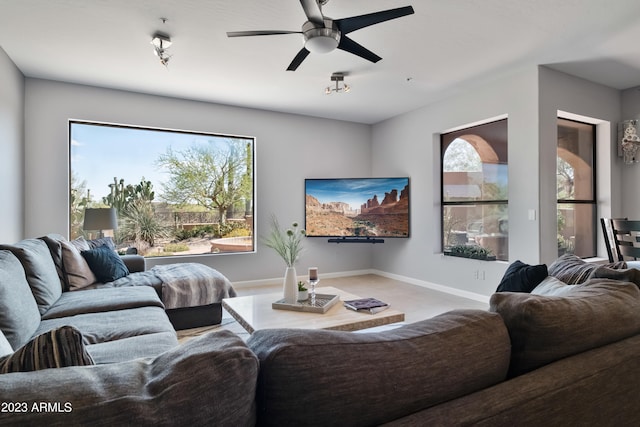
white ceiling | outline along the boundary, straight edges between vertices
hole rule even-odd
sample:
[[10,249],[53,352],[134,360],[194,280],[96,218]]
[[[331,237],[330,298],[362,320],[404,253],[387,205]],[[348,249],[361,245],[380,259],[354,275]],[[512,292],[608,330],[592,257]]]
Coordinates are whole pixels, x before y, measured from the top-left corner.
[[[621,90],[640,85],[640,0],[331,0],[323,9],[325,15],[336,19],[409,5],[414,6],[415,14],[355,31],[349,36],[383,58],[377,65],[339,50],[326,54],[311,54],[295,72],[285,70],[303,44],[300,34],[234,38],[227,38],[226,31],[261,30],[299,30],[306,18],[298,0],[0,0],[0,45],[26,77],[42,78],[132,91],[373,124],[462,91],[473,82],[499,78],[515,69],[542,64]],[[166,70],[153,54],[150,39],[157,30],[169,34],[173,42],[170,65]],[[323,93],[333,72],[347,72],[346,83],[352,86],[351,93],[327,96]]]

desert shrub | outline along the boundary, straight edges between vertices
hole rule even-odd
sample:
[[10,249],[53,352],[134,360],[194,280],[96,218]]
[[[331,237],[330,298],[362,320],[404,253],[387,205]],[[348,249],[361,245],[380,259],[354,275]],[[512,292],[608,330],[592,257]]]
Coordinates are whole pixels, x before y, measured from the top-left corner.
[[225,238],[239,237],[243,237],[250,236],[251,234],[250,230],[245,228],[235,228],[228,233],[223,236]]
[[182,252],[187,251],[189,250],[189,246],[185,244],[179,243],[172,243],[165,245],[163,249],[163,252]]

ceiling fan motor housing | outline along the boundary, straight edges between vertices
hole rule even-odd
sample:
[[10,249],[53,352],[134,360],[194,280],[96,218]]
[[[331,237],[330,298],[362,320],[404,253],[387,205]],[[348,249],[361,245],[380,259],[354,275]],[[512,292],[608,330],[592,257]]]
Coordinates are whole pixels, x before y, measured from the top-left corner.
[[307,50],[314,53],[327,53],[336,49],[340,41],[340,31],[331,19],[324,19],[324,27],[319,27],[312,22],[308,21],[302,26],[302,30],[304,37],[305,43],[304,45]]

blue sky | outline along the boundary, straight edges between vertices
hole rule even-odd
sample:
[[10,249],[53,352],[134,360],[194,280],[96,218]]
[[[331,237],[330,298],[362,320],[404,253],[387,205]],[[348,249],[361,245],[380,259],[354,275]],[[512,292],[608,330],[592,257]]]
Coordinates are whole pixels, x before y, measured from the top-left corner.
[[212,135],[145,129],[73,123],[71,127],[70,159],[72,172],[79,182],[86,181],[87,187],[90,191],[94,202],[99,202],[110,193],[109,184],[113,183],[114,177],[125,180],[125,184],[138,184],[142,178],[151,181],[158,201],[162,188],[162,183],[167,181],[168,175],[154,163],[170,147],[175,151],[183,150],[194,145],[209,144],[214,140],[228,141],[229,138]]
[[352,209],[358,209],[369,199],[377,194],[379,203],[384,199],[385,192],[389,192],[395,188],[398,192],[398,197],[406,184],[408,184],[408,178],[359,178],[357,179],[350,178],[346,179],[306,179],[306,194],[312,195],[322,203],[333,202],[343,202],[349,204]]

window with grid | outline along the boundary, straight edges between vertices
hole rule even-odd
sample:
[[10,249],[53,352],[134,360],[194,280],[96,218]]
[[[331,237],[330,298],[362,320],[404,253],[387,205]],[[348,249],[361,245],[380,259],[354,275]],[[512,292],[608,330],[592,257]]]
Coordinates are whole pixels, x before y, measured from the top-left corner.
[[571,253],[581,257],[592,257],[596,255],[596,170],[595,164],[596,134],[596,125],[560,118],[558,122],[557,160],[557,228],[558,254]]
[[482,247],[499,260],[508,260],[508,160],[507,137],[507,119],[495,121],[447,133],[441,135],[441,150],[442,247],[445,252],[453,247],[460,246]]

